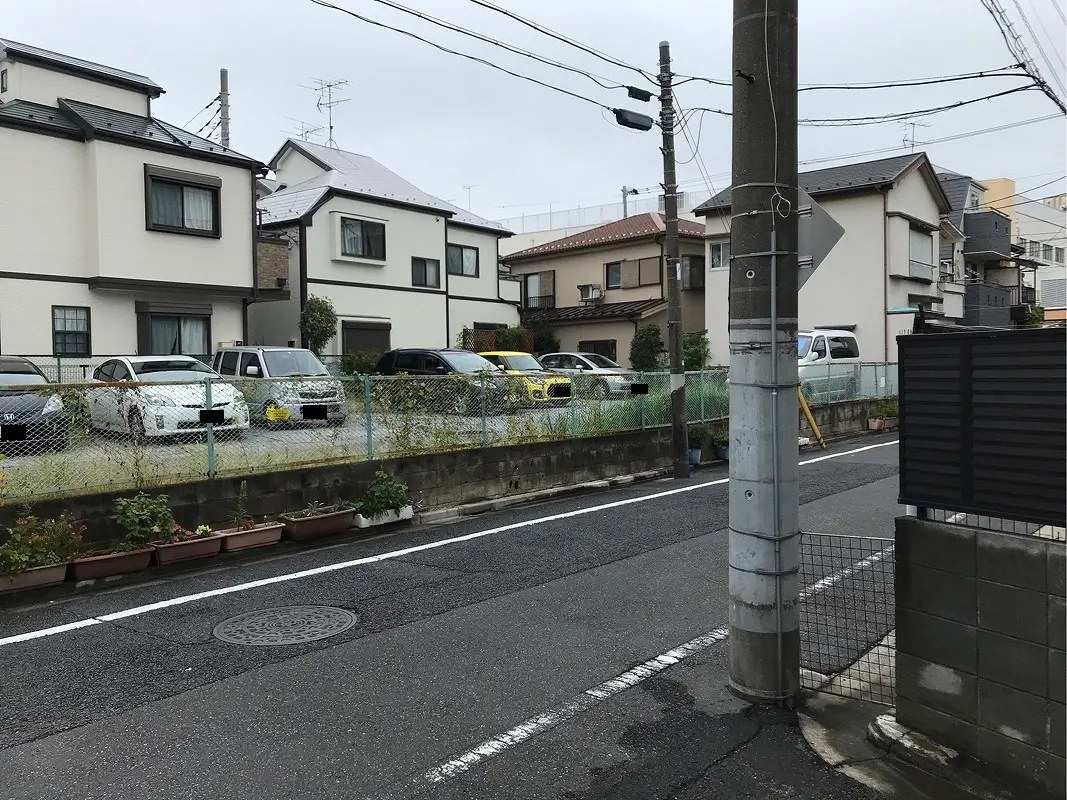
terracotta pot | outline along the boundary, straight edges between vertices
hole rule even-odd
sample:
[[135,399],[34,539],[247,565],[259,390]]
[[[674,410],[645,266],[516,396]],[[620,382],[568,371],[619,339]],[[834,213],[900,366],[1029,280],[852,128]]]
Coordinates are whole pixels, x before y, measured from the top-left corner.
[[222,538],[221,551],[226,552],[234,552],[274,544],[280,541],[284,526],[282,522],[268,522],[256,526],[251,529],[226,529],[215,533]]
[[410,504],[401,508],[399,512],[390,510],[372,517],[367,517],[361,514],[357,514],[354,521],[356,526],[360,529],[411,520],[413,517],[413,508]]
[[351,528],[355,514],[354,508],[307,517],[295,517],[282,514],[279,519],[285,524],[285,535],[291,540],[303,540],[341,533]]
[[71,577],[77,581],[88,580],[135,572],[147,569],[155,549],[150,547],[142,549],[82,557],[73,560],[70,565]]
[[56,565],[48,565],[27,569],[20,572],[0,576],[0,593],[56,585],[65,581],[68,565],[64,563]]
[[176,543],[162,543],[154,545],[156,565],[162,565],[219,554],[223,539],[215,534]]
[[899,421],[899,417],[893,417],[889,418],[868,418],[868,426],[869,430],[888,430],[898,428]]

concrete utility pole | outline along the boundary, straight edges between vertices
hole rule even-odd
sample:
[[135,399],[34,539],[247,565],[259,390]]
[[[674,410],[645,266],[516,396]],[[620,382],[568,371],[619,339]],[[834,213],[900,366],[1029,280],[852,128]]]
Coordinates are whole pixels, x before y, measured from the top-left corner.
[[729,493],[730,689],[738,696],[753,701],[792,703],[799,690],[799,562],[797,349],[798,308],[797,41],[798,0],[733,0],[733,164],[730,287],[730,476]]
[[628,210],[628,197],[631,195],[638,195],[638,190],[624,185],[621,190],[622,194],[623,218],[628,218],[629,215]]
[[228,82],[228,70],[223,67],[220,71],[220,92],[219,96],[220,108],[220,142],[223,147],[229,148],[230,144],[230,108]]
[[660,119],[662,134],[665,246],[668,298],[668,346],[670,365],[671,411],[673,442],[673,474],[675,478],[686,478],[689,474],[686,413],[685,408],[685,381],[682,346],[683,342],[677,199],[677,185],[674,142],[675,117],[673,100],[670,49],[668,42],[662,41],[659,46]]

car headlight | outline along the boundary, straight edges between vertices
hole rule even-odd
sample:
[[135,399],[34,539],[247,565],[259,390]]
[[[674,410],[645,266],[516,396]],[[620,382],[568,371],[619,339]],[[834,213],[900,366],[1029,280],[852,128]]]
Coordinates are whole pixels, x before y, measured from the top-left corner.
[[231,403],[236,406],[243,406],[247,404],[244,394],[240,391],[236,391],[233,396]]
[[53,414],[63,409],[63,404],[62,400],[58,394],[52,394],[42,409],[41,414],[46,415]]
[[156,392],[148,392],[143,395],[144,402],[149,406],[162,407],[172,407],[177,405],[173,399],[163,394]]
[[544,381],[540,379],[535,379],[531,378],[527,379],[529,384],[534,387],[540,388],[544,386]]

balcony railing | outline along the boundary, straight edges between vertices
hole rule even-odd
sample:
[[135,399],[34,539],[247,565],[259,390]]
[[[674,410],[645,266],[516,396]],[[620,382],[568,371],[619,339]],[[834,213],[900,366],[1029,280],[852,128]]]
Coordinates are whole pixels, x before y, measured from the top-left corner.
[[522,306],[525,309],[534,310],[555,309],[555,299],[554,295],[543,295],[541,296],[529,296],[524,298]]
[[909,263],[909,277],[932,283],[935,279],[935,266],[912,260]]

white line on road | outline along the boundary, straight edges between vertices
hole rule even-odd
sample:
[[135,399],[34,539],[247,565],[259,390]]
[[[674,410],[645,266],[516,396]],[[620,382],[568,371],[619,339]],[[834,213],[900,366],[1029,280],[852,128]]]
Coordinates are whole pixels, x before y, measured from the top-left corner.
[[[433,784],[445,781],[467,771],[474,766],[583,713],[595,705],[660,673],[669,667],[703,651],[728,637],[728,627],[722,626],[661,654],[550,709],[527,719],[515,726],[428,770],[415,778],[414,784],[426,783]],[[893,552],[894,546],[890,546],[813,583],[800,592],[800,599],[804,600],[877,563]]]
[[[416,553],[461,543],[496,534],[629,505],[728,483],[728,478],[714,480],[541,517],[402,549],[271,577],[171,598],[65,624],[0,638],[0,647],[28,641],[105,623],[142,615],[154,611],[195,602],[201,600],[254,589],[402,557]],[[897,439],[799,462],[801,466],[851,455],[897,444]]]

